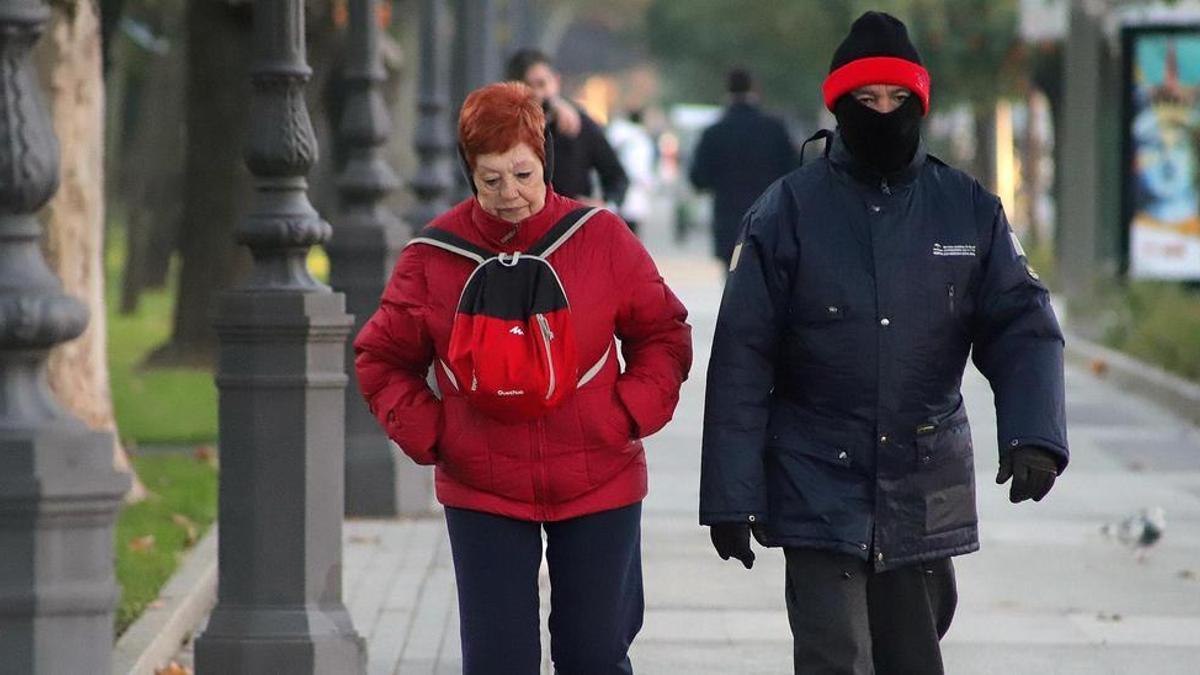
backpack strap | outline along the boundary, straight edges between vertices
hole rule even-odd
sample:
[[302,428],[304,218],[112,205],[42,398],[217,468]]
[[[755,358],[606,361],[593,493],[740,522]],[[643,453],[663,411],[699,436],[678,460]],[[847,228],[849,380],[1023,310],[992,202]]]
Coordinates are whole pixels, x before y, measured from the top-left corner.
[[593,216],[604,209],[597,207],[581,207],[568,213],[534,244],[530,248],[527,254],[544,258],[550,255],[580,229]]
[[426,227],[415,237],[409,240],[405,246],[417,244],[422,244],[439,248],[469,259],[481,264],[490,258],[495,257],[496,253],[487,249],[480,247],[465,239],[440,228]]

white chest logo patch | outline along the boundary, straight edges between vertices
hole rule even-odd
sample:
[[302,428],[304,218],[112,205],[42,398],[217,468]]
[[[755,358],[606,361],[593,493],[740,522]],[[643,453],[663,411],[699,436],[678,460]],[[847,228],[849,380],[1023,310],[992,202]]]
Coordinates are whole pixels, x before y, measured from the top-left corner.
[[937,256],[967,256],[974,257],[976,254],[976,246],[964,244],[962,245],[944,245],[940,243],[933,243],[932,255]]

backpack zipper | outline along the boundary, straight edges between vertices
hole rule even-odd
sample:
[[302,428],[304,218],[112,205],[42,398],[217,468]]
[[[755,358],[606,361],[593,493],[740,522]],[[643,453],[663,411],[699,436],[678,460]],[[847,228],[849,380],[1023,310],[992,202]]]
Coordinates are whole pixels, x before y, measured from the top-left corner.
[[540,328],[546,355],[550,379],[546,399],[548,400],[553,396],[556,386],[555,368],[552,357],[551,346],[550,342],[554,339],[554,335],[544,314],[538,314],[536,317]]

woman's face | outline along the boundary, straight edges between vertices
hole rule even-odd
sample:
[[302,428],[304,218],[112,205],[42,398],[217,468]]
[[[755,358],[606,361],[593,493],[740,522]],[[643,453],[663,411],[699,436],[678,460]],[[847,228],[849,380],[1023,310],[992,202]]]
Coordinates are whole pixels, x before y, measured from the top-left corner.
[[519,222],[539,212],[545,204],[546,188],[542,163],[530,147],[524,143],[519,143],[505,152],[478,155],[475,159],[472,177],[477,190],[477,199],[482,209],[489,214],[511,223]]

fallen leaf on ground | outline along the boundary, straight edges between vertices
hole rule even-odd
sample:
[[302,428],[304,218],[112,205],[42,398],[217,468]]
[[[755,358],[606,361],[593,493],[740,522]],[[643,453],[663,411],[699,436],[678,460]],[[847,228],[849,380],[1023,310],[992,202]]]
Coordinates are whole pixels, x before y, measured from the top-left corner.
[[186,534],[186,545],[193,546],[198,538],[198,528],[194,521],[182,514],[176,513],[172,515],[172,522],[184,529]]
[[210,464],[216,464],[216,453],[214,448],[210,445],[199,445],[194,449],[193,456],[197,461]]
[[1097,376],[1103,376],[1107,373],[1109,366],[1107,360],[1100,358],[1093,358],[1090,363],[1089,366],[1092,373]]
[[147,535],[131,540],[128,545],[129,550],[135,552],[144,552],[153,549],[156,543],[154,535]]
[[155,675],[193,675],[192,669],[183,666],[172,660],[167,666],[155,670]]
[[1200,579],[1200,574],[1195,570],[1189,569],[1185,569],[1180,571],[1178,575],[1181,578],[1187,580],[1196,580]]

